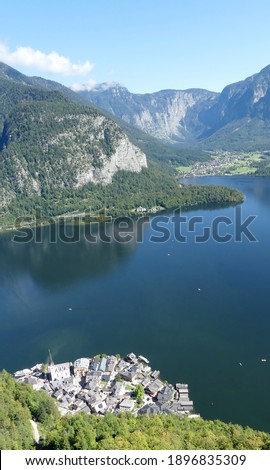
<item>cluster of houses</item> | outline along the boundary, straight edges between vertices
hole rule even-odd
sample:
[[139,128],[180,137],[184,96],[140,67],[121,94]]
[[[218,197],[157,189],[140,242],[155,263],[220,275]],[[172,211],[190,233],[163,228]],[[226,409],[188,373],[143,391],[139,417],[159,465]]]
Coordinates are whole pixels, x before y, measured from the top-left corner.
[[194,177],[198,176],[219,175],[228,175],[231,169],[233,169],[236,163],[242,160],[246,156],[240,153],[236,154],[232,154],[229,152],[223,152],[221,155],[218,151],[217,153],[213,154],[211,160],[204,162],[198,162],[193,165],[191,169],[189,169],[185,172],[181,172],[181,177]]
[[[170,414],[186,415],[191,418],[200,416],[193,412],[193,403],[189,398],[188,385],[179,383],[173,386],[161,380],[159,371],[150,369],[149,362],[145,357],[130,353],[124,359],[114,355],[108,356],[102,355],[91,358],[80,358],[73,363],[69,362],[58,364],[51,362],[46,371],[44,365],[38,364],[30,369],[26,369],[19,371],[14,374],[17,381],[29,384],[36,390],[44,390],[56,400],[60,411],[62,415],[80,412],[102,415],[106,412],[119,413],[125,411],[136,414],[145,414],[150,415],[163,413]],[[139,383],[141,394],[139,401],[136,396]]]

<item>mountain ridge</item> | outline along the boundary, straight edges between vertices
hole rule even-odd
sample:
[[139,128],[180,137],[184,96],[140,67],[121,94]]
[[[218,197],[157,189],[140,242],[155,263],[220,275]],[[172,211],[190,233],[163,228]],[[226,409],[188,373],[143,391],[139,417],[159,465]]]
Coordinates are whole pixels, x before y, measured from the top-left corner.
[[48,91],[60,91],[68,97],[74,102],[83,104],[84,100],[81,99],[78,94],[73,91],[69,88],[55,81],[42,78],[43,77],[34,76],[30,77],[21,73],[19,71],[0,61],[0,79],[5,80],[9,80],[10,82],[28,86],[31,87]]
[[96,213],[107,208],[112,215],[121,215],[134,214],[135,207],[143,206],[149,210],[156,207],[170,208],[182,205],[194,206],[206,203],[225,204],[242,202],[242,194],[227,188],[180,188],[175,176],[172,162],[183,163],[200,156],[207,159],[207,154],[197,151],[184,151],[167,146],[139,131],[134,130],[126,125],[122,128],[120,119],[112,119],[107,112],[101,111],[87,102],[77,103],[78,95],[59,84],[42,79],[27,77],[4,64],[0,64],[0,181],[0,203],[1,228],[7,225],[14,228],[14,217],[26,213],[32,217],[36,207],[42,208],[43,214],[52,216],[84,211],[90,208]]
[[268,126],[270,119],[270,65],[268,65],[259,72],[243,80],[226,86],[221,93],[217,93],[202,89],[191,88],[184,90],[162,90],[151,93],[139,94],[129,92],[127,88],[119,84],[100,84],[91,90],[78,92],[78,94],[99,108],[103,109],[135,127],[140,129],[154,137],[161,139],[165,143],[187,145],[201,144],[203,148],[211,150],[215,149],[225,150],[230,135],[233,141],[229,143],[229,147],[234,150],[268,150],[270,146],[268,142],[269,137]]
[[124,87],[118,85],[115,87],[103,87],[100,89],[78,92],[81,96],[99,108],[103,109],[125,121],[132,126],[139,128],[145,132],[168,143],[174,143],[176,138],[181,141],[189,137],[189,131],[184,120],[186,116],[187,109],[195,104],[201,104],[203,101],[208,108],[208,100],[213,99],[217,94],[200,89],[196,90],[162,90],[159,92],[143,94],[132,94]]
[[117,171],[140,172],[143,168],[147,168],[147,161],[145,153],[131,142],[123,130],[111,119],[85,103],[78,102],[77,95],[60,84],[43,79],[28,77],[1,62],[0,67],[0,99],[2,104],[0,114],[0,150],[1,210],[6,210],[14,200],[21,196],[25,198],[45,197],[47,193],[67,188],[71,191],[78,190],[90,183],[109,184]]

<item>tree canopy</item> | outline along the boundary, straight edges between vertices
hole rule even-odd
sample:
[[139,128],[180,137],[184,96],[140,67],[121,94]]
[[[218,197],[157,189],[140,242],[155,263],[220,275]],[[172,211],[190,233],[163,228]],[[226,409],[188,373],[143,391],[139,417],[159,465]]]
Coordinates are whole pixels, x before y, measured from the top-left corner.
[[135,449],[186,449],[235,449],[240,450],[259,449],[270,450],[270,434],[254,430],[248,427],[244,428],[239,425],[229,424],[219,421],[208,421],[201,418],[197,419],[182,418],[175,415],[136,416],[126,413],[115,415],[108,413],[104,417],[87,414],[83,412],[73,415],[61,416],[53,399],[44,391],[35,391],[28,385],[16,382],[6,371],[0,373],[0,449],[36,449],[30,419],[35,420],[38,424],[41,439],[38,449],[61,449],[65,450],[76,449],[86,450]]

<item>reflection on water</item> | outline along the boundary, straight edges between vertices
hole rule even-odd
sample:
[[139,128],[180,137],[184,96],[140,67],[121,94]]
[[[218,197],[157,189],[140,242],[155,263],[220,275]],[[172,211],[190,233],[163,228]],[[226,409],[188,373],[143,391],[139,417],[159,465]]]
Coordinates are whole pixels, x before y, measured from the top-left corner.
[[[56,289],[70,285],[85,278],[95,277],[113,269],[133,253],[136,248],[136,234],[132,233],[129,243],[120,243],[115,240],[116,236],[114,232],[114,226],[110,223],[106,223],[106,236],[111,238],[113,242],[107,243],[103,242],[98,224],[93,224],[91,232],[97,239],[96,243],[91,243],[86,239],[84,226],[77,227],[80,231],[80,241],[76,243],[67,243],[59,240],[57,236],[57,243],[52,243],[53,238],[51,228],[48,226],[38,230],[43,232],[36,237],[43,242],[36,244],[34,240],[27,243],[15,243],[12,241],[14,234],[2,235],[0,240],[1,246],[0,256],[1,274],[4,279],[9,272],[14,282],[16,278],[20,278],[27,275],[41,286]],[[71,238],[74,232],[72,226],[66,226],[66,236]]]
[[[206,418],[237,422],[270,431],[269,392],[270,388],[269,305],[270,227],[270,178],[240,177],[197,178],[195,182],[205,184],[226,184],[242,190],[246,197],[242,208],[244,217],[254,214],[258,216],[252,227],[259,243],[241,242],[220,244],[211,239],[206,243],[194,243],[195,235],[201,233],[201,224],[196,225],[194,233],[189,233],[187,243],[178,243],[171,239],[164,243],[150,244],[151,227],[146,227],[147,236],[141,244],[98,243],[90,244],[84,239],[74,244],[49,244],[48,239],[48,227],[43,229],[44,243],[38,244],[14,245],[9,234],[0,236],[0,367],[11,371],[44,361],[49,347],[56,361],[64,361],[104,352],[125,354],[131,351],[149,357],[154,367],[162,371],[162,376],[172,383],[187,382],[198,411]],[[214,218],[219,215],[234,218],[234,208],[220,208],[216,210],[191,211],[186,214],[188,218],[203,214],[206,226],[211,226]],[[261,362],[260,358],[267,358],[266,364]],[[254,384],[256,384],[256,398],[254,394]]]

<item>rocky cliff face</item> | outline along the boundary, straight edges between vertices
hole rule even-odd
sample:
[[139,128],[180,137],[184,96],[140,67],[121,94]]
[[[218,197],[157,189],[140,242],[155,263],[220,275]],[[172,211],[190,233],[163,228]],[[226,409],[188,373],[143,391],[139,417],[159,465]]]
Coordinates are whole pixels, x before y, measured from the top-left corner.
[[130,93],[127,89],[116,84],[106,86],[103,84],[90,91],[81,92],[81,96],[97,106],[113,114],[148,133],[169,143],[177,143],[181,142],[192,143],[199,141],[207,148],[240,149],[252,150],[257,149],[269,149],[270,91],[270,65],[258,73],[240,82],[227,86],[220,94],[198,89],[191,89],[183,91],[166,90],[150,94],[139,95]]
[[202,90],[189,90],[185,91],[166,91],[160,92],[149,97],[150,101],[149,106],[141,105],[145,108],[135,114],[133,124],[157,138],[173,143],[175,141],[183,141],[193,137],[191,134],[190,123],[187,119],[188,112],[195,108],[203,102],[214,99],[211,94]]
[[269,119],[270,115],[270,65],[258,73],[240,82],[225,87],[213,107],[201,112],[200,118],[208,130],[202,135],[206,136],[214,134],[219,129],[238,120],[255,118],[263,120]]
[[114,150],[109,160],[108,160],[104,154],[100,156],[102,164],[102,168],[96,168],[91,165],[84,165],[85,169],[84,171],[80,171],[77,176],[77,182],[76,187],[80,187],[90,182],[108,184],[112,182],[112,178],[117,171],[121,170],[139,173],[143,168],[147,168],[147,162],[145,154],[137,147],[131,143],[125,135],[123,135],[118,140]]
[[168,142],[182,141],[193,137],[191,130],[193,128],[193,133],[201,127],[194,123],[196,112],[193,115],[193,123],[190,119],[186,119],[189,112],[195,108],[201,110],[201,108],[206,109],[210,106],[216,98],[216,94],[205,90],[194,90],[192,89],[184,91],[170,90],[164,90],[156,93],[143,95],[130,93],[127,89],[117,84],[110,86],[103,84],[90,91],[81,92],[81,95],[90,102],[127,122],[131,125],[139,128],[153,136]]
[[138,173],[148,165],[145,154],[131,142],[125,133],[114,121],[89,106],[77,104],[77,95],[59,84],[41,79],[27,77],[5,65],[0,63],[0,101],[2,105],[0,113],[0,210],[8,208],[11,202],[18,197],[25,201],[25,197],[41,197],[46,198],[57,191],[57,200],[61,201],[61,191],[63,190],[69,194],[74,194],[89,183],[100,183],[104,185],[110,184],[115,173],[122,170]]
[[130,142],[128,138],[118,125],[111,120],[91,110],[71,105],[67,102],[57,103],[53,102],[35,103],[21,103],[5,122],[2,140],[3,149],[0,155],[0,159],[3,167],[7,169],[6,187],[2,188],[5,204],[18,192],[29,195],[41,195],[44,190],[52,190],[63,188],[75,189],[80,188],[88,183],[98,183],[107,184],[111,183],[113,175],[120,170],[139,172],[148,165],[145,154]]

